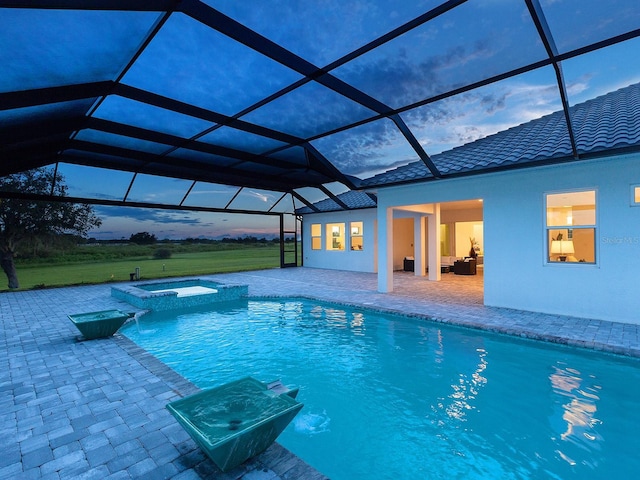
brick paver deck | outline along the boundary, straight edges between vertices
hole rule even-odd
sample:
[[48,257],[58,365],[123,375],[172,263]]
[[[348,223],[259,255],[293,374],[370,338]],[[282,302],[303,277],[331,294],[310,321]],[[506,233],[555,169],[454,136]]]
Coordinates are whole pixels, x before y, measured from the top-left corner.
[[[277,444],[232,472],[223,474],[205,456],[165,408],[166,403],[198,390],[194,386],[122,336],[90,341],[78,341],[78,333],[67,314],[118,308],[129,312],[135,309],[112,298],[108,284],[0,294],[0,440],[3,444],[0,459],[0,478],[88,479],[163,478],[180,480],[206,478],[219,479],[269,480],[303,478],[312,480],[326,478]],[[376,275],[305,268],[214,275],[208,278],[222,282],[248,284],[250,296],[298,295],[427,317],[437,321],[640,357],[640,327],[632,325],[487,307],[482,305],[482,278],[444,274],[442,282],[431,282],[400,271],[394,275],[394,294],[378,294]]]

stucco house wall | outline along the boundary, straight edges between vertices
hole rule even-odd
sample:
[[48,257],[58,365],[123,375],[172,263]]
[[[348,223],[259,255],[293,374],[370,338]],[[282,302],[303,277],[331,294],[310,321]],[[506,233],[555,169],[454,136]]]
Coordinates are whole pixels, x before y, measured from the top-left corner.
[[[303,220],[303,263],[305,267],[321,268],[376,273],[377,258],[376,225],[376,209],[371,209],[365,209],[336,212],[305,214]],[[347,246],[345,250],[335,251],[326,251],[326,223],[345,223],[348,234],[349,222],[363,222],[363,249],[354,251]],[[311,224],[322,224],[322,248],[318,250],[311,250]]]
[[[486,305],[640,324],[640,296],[636,285],[640,263],[640,206],[632,206],[632,186],[640,184],[640,154],[629,155],[430,182],[378,189],[378,210],[420,203],[432,203],[483,198],[484,246],[484,296]],[[545,222],[546,216],[545,194],[591,189],[596,190],[596,263],[547,263]]]

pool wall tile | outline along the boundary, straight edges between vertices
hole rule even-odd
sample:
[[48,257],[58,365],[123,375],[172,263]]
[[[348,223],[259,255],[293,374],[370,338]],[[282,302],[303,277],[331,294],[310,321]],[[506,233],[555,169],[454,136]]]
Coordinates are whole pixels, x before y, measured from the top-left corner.
[[[248,285],[221,284],[207,280],[200,279],[186,280],[188,281],[146,283],[138,285],[122,285],[111,287],[111,296],[141,309],[161,311],[199,306],[222,302],[237,300],[248,295]],[[155,292],[149,289],[162,289],[188,287],[199,286],[214,288],[217,292],[179,297],[177,292],[173,291]]]

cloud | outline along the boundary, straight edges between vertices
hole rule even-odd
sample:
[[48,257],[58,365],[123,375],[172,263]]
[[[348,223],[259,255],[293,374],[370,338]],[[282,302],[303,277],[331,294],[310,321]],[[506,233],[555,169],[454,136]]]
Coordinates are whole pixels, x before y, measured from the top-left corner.
[[[125,76],[125,83],[229,115],[233,115],[259,100],[294,82],[300,78],[299,74],[260,54],[186,15],[173,14]],[[262,81],[256,81],[256,71]],[[164,126],[170,128],[171,124]]]
[[458,45],[451,47],[439,55],[435,55],[419,60],[413,57],[415,49],[413,45],[398,49],[395,54],[361,61],[356,60],[335,71],[338,76],[393,107],[399,107],[425,99],[459,85],[475,80],[482,73],[468,67],[466,71],[473,71],[473,75],[468,73],[469,78],[460,78],[459,73],[461,68],[479,60],[493,57],[496,53],[489,40],[484,39],[467,45]]
[[176,212],[126,207],[112,207],[98,206],[93,208],[99,217],[117,218],[142,222],[152,222],[158,224],[169,224],[167,223],[186,225],[202,225],[203,223],[201,219],[191,214],[183,212]]
[[[514,124],[507,122],[487,122],[490,117],[506,110],[509,99],[524,95],[524,91],[520,92],[507,88],[498,89],[487,88],[480,91],[472,91],[402,113],[402,118],[425,148],[428,154],[438,153],[458,145],[471,142]],[[420,158],[392,121],[380,120],[314,142],[314,146],[343,171],[353,175],[366,176],[417,160]]]
[[305,138],[374,116],[375,112],[316,82],[309,82],[293,91],[274,100],[268,104],[242,117],[246,121],[257,124]]
[[266,203],[272,201],[273,195],[267,195],[263,193],[255,191],[248,191],[247,194],[257,199],[262,202]]
[[100,214],[105,215],[102,227],[90,232],[89,236],[101,239],[128,239],[131,234],[144,231],[154,234],[159,239],[209,238],[216,239],[226,236],[236,237],[246,234],[261,236],[277,236],[279,229],[278,217],[270,217],[250,215],[191,212],[170,212],[118,207],[101,207]]
[[219,194],[227,195],[231,195],[241,187],[222,186],[218,189],[194,190],[189,194],[190,196],[205,195],[209,196],[210,195],[221,195]]
[[[549,70],[545,72],[533,72],[451,97],[402,113],[402,118],[429,155],[439,153],[543,116],[561,109],[560,98],[554,76]],[[360,126],[313,142],[314,146],[339,168],[349,174],[364,177],[414,161],[419,158],[406,139],[390,120],[381,120]],[[579,82],[567,87],[573,90],[582,88]]]
[[433,7],[431,0],[414,0],[407,2],[373,2],[365,0],[323,0],[315,2],[284,1],[272,2],[248,2],[238,1],[216,2],[215,8],[236,19],[319,67],[323,67],[346,54],[403,24]]
[[506,102],[506,94],[501,95],[497,97],[494,95],[490,94],[484,96],[480,99],[480,103],[484,109],[488,114],[492,114],[496,112],[505,108]]
[[397,128],[394,123],[389,120],[380,120],[343,132],[313,142],[315,147],[342,171],[351,175],[362,175],[369,172],[383,170],[393,165],[406,163],[418,159],[417,155]]

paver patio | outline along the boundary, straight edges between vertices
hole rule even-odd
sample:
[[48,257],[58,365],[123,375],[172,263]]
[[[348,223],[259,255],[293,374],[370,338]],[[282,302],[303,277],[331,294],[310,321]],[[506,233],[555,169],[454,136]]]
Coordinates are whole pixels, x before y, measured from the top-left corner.
[[[0,478],[110,478],[232,479],[257,480],[326,478],[276,443],[266,452],[230,472],[223,474],[205,456],[165,408],[166,403],[193,392],[198,389],[120,334],[108,339],[78,341],[78,333],[67,314],[110,309],[136,310],[110,296],[110,285],[96,285],[0,294],[0,420],[0,439],[4,448],[0,460]],[[482,305],[482,276],[470,277],[445,274],[441,282],[431,282],[408,273],[398,272],[394,275],[394,294],[377,293],[377,275],[306,268],[294,268],[215,275],[207,277],[220,282],[248,284],[250,296],[304,296],[431,318],[438,321],[640,357],[640,327],[632,325],[487,307]]]

